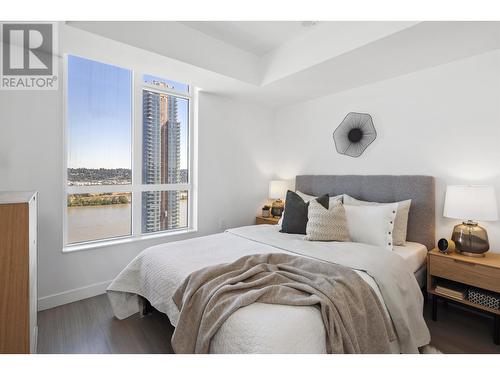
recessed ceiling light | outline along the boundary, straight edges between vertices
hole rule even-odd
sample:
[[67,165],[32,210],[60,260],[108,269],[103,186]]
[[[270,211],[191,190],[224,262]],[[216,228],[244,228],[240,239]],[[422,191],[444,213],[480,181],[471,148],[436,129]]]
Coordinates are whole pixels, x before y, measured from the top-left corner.
[[302,24],[302,26],[307,28],[315,26],[318,24],[318,21],[303,21]]

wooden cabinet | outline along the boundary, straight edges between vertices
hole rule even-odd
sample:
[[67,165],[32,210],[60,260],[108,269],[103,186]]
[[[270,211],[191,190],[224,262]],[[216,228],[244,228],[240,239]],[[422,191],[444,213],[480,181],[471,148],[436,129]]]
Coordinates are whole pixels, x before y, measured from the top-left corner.
[[37,193],[29,192],[0,192],[0,353],[36,353],[37,331],[37,199]]
[[278,223],[279,219],[280,218],[270,217],[257,216],[256,219],[256,223],[257,225],[264,224],[268,224],[275,225]]

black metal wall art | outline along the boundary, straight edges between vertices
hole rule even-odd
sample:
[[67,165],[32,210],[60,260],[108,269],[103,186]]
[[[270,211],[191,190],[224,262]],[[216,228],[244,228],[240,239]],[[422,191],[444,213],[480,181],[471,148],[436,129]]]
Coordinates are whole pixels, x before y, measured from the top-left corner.
[[369,114],[350,112],[335,130],[333,136],[337,152],[348,156],[355,157],[360,156],[369,145],[376,139],[377,134],[373,123],[372,118]]

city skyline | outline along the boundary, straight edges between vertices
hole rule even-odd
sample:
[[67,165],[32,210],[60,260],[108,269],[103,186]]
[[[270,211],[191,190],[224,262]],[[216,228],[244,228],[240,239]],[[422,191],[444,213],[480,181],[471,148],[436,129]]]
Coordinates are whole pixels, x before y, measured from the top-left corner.
[[[119,168],[132,169],[132,70],[70,55],[68,59],[68,92],[67,96],[68,144],[68,168],[82,168],[97,169],[101,168],[114,169]],[[177,98],[178,121],[180,125],[180,169],[187,169],[189,100]],[[165,80],[149,75],[143,75],[144,82],[152,83],[152,79],[169,83],[178,90],[187,92],[189,86],[178,82]]]

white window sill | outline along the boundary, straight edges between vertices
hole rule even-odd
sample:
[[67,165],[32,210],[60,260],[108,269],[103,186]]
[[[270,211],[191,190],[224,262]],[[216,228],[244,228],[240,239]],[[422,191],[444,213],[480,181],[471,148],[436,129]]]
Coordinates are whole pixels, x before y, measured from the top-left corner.
[[63,253],[68,253],[77,251],[90,250],[101,248],[132,243],[138,242],[146,240],[151,240],[161,238],[165,238],[179,236],[187,234],[196,233],[198,229],[191,228],[186,229],[173,230],[165,232],[148,234],[133,237],[117,238],[90,242],[64,246],[62,250]]

